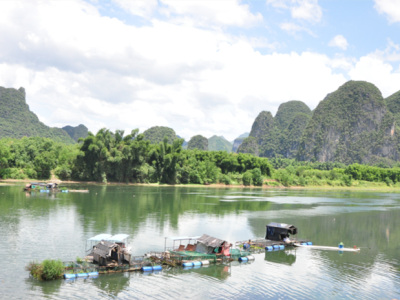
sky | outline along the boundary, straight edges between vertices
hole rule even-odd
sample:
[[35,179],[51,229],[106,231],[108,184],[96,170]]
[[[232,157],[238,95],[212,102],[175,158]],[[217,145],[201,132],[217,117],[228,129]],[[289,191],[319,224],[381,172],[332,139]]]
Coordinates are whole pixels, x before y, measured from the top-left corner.
[[168,126],[186,140],[199,134],[209,138],[214,135],[222,136],[231,141],[245,132],[249,132],[256,117],[261,111],[269,111],[275,116],[280,104],[293,100],[301,100],[313,109],[329,94],[349,80],[363,80],[373,83],[385,98],[400,90],[400,0],[257,0],[251,1],[229,0],[54,0],[0,0],[0,86],[8,88],[25,88],[27,104],[43,123],[51,127],[76,126],[83,123],[94,135],[101,128],[125,130],[126,135],[136,128],[141,132],[153,126]]

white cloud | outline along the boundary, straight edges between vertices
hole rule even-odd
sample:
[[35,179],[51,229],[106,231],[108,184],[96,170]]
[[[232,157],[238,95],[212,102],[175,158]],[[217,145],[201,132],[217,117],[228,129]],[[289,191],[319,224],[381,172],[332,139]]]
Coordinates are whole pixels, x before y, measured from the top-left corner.
[[292,17],[296,19],[301,19],[313,22],[320,22],[320,21],[322,17],[322,12],[321,8],[318,4],[318,0],[299,0],[301,1],[297,1],[298,5],[291,8]]
[[378,57],[374,54],[370,54],[360,58],[354,66],[349,72],[349,75],[352,80],[362,80],[370,82],[375,84],[379,88],[382,93],[383,97],[387,97],[398,91],[399,91],[400,73],[400,69],[395,71],[391,65]]
[[290,10],[292,18],[297,19],[303,20],[311,22],[316,23],[320,22],[322,18],[322,10],[318,3],[318,0],[267,0],[267,4],[268,4],[276,8],[281,9]]
[[329,46],[333,47],[337,47],[343,50],[346,50],[348,46],[348,43],[346,39],[343,35],[337,35],[329,42]]
[[137,0],[133,1],[129,0],[111,0],[114,2],[123,9],[129,12],[130,14],[143,17],[151,17],[154,12],[157,8],[157,0]]
[[307,28],[294,23],[285,22],[285,23],[280,24],[280,28],[290,34],[294,36],[296,36],[301,32],[305,32],[312,36],[314,36],[314,33],[310,30]]
[[[145,26],[135,26],[117,19],[102,16],[95,7],[84,1],[70,1],[0,1],[0,86],[20,88],[25,87],[27,95],[27,103],[45,124],[53,126],[77,125],[83,123],[94,133],[103,126],[111,130],[122,129],[128,132],[132,129],[138,128],[142,131],[152,126],[161,125],[170,127],[187,139],[197,134],[207,136],[222,135],[231,140],[244,132],[249,131],[254,120],[261,111],[268,110],[274,114],[281,103],[291,100],[301,100],[313,108],[329,93],[335,90],[349,78],[369,80],[377,85],[385,95],[397,88],[400,81],[398,71],[391,66],[399,56],[399,44],[388,41],[388,49],[366,56],[361,59],[341,57],[331,58],[321,53],[294,51],[286,53],[270,52],[263,54],[256,50],[259,46],[273,51],[279,47],[265,31],[251,39],[242,33],[236,35],[224,32],[223,28],[216,28],[215,24],[242,26],[259,20],[258,14],[250,13],[249,7],[236,1],[222,2],[227,7],[232,8],[232,15],[226,14],[219,1],[189,1],[161,1],[161,7],[136,1],[135,6],[128,6],[130,2],[117,2],[123,7],[148,20]],[[288,22],[281,27],[294,33],[308,31],[304,27]],[[302,1],[284,1],[284,5],[302,5]],[[157,18],[157,8],[171,17]],[[188,22],[177,22],[178,15]],[[210,26],[200,25],[208,22]]]
[[379,13],[384,14],[386,15],[389,21],[393,23],[398,22],[400,22],[400,4],[398,0],[375,0],[375,8]]
[[147,1],[141,0],[137,1],[119,0],[114,0],[121,7],[134,15],[152,17],[156,11],[179,24],[189,24],[193,26],[213,27],[214,26],[233,26],[250,27],[262,21],[263,17],[260,13],[254,14],[250,12],[248,5],[240,4],[238,0],[211,1],[195,0],[188,1],[176,0],[159,0],[163,7],[158,7],[156,0]]

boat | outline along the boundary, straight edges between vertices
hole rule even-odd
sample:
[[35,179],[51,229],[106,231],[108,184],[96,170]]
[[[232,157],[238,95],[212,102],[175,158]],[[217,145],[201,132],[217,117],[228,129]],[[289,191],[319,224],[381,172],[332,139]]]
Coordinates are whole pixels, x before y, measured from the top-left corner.
[[88,190],[76,190],[68,189],[65,187],[59,187],[58,183],[52,182],[53,183],[39,182],[33,182],[25,185],[24,190],[26,192],[34,192],[36,191],[42,193],[62,192],[63,193],[75,192],[78,193],[87,193],[90,191]]
[[57,191],[62,190],[58,187],[58,183],[54,183],[38,182],[31,182],[33,183],[26,184],[25,188],[24,186],[24,191],[46,191],[48,192],[53,191]]

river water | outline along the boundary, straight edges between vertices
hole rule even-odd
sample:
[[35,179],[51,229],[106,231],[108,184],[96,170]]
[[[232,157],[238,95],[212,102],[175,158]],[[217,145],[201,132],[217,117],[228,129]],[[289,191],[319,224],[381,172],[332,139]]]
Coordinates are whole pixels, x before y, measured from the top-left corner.
[[[0,185],[0,256],[2,260],[0,271],[0,299],[400,299],[400,193],[341,191],[272,190],[231,188],[74,185],[69,187],[73,189],[89,189],[89,193],[63,193],[51,194],[22,192],[22,185]],[[361,247],[360,253],[314,250],[301,248],[255,254],[255,262],[241,264],[235,261],[229,265],[217,265],[187,270],[176,268],[150,274],[139,272],[102,275],[97,278],[41,282],[31,278],[25,268],[28,262],[49,259],[74,260],[85,255],[86,240],[90,237],[102,233],[126,233],[130,235],[129,245],[134,255],[141,255],[149,251],[163,251],[165,236],[197,236],[205,233],[231,242],[265,236],[266,225],[271,222],[281,222],[295,225],[299,231],[298,238],[310,239],[314,245],[336,246],[342,241],[346,247]]]

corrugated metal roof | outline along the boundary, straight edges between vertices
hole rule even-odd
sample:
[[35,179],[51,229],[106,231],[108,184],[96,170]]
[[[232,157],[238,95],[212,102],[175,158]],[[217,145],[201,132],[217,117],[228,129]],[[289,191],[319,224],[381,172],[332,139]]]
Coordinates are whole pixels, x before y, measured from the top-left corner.
[[275,227],[289,229],[295,226],[287,224],[283,223],[280,223],[272,222],[270,223],[266,226]]
[[202,243],[209,247],[218,247],[222,245],[225,241],[220,239],[209,236],[210,235],[203,234],[197,241]]
[[127,234],[117,234],[115,235],[110,237],[104,240],[115,242],[123,242],[130,236]]
[[111,234],[102,233],[88,239],[90,241],[97,241],[106,240],[112,236]]
[[201,237],[199,236],[191,236],[193,237],[185,236],[175,236],[177,237],[173,236],[175,237],[165,237],[171,240],[197,240]]
[[115,243],[106,241],[103,241],[95,245],[93,252],[98,255],[105,258],[110,255],[110,251],[117,245]]

